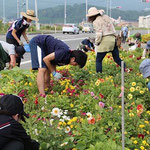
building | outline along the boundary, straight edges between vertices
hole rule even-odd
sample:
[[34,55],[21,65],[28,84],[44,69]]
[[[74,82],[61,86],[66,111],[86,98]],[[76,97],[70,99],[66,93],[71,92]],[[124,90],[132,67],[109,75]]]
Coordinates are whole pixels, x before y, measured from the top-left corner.
[[146,16],[139,16],[139,27],[144,28],[150,28],[150,15]]

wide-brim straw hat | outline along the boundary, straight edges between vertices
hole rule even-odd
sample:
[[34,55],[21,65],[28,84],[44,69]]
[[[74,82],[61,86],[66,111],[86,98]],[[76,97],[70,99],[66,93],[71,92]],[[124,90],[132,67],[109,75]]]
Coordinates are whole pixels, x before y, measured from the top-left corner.
[[39,21],[39,20],[35,15],[35,14],[34,10],[27,10],[26,14],[25,12],[21,12],[21,15],[25,17],[35,21]]
[[88,10],[88,14],[85,16],[90,17],[100,14],[100,13],[99,9],[98,11],[96,7],[92,7]]

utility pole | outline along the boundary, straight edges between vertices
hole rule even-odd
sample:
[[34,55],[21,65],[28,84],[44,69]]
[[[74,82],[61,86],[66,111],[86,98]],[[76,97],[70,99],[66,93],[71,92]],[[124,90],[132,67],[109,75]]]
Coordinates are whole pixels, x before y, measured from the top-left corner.
[[19,14],[19,0],[17,0],[17,17],[18,19],[20,15]]
[[111,3],[112,5],[111,0],[110,1],[110,18],[111,16]]
[[[37,0],[35,0],[35,14],[38,19],[38,11]],[[39,30],[40,30],[40,23],[39,25],[38,21],[36,21],[36,29]]]
[[5,0],[3,0],[3,23],[5,24],[6,23],[5,18]]
[[28,4],[29,6],[28,1],[28,0],[26,0],[26,12],[28,9]]
[[[87,0],[86,1],[86,15],[87,15],[88,7]],[[86,16],[86,23],[88,21],[88,17]]]
[[64,24],[66,24],[66,15],[67,17],[66,12],[66,0],[64,2]]
[[109,0],[107,0],[107,8],[106,6],[107,10],[106,8],[106,14],[109,15]]

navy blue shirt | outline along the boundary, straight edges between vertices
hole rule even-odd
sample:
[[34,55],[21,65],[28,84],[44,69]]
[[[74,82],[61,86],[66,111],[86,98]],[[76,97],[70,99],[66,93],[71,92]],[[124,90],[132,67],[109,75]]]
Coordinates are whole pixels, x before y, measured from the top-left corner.
[[62,41],[57,39],[52,36],[48,35],[39,35],[35,37],[30,41],[32,45],[32,41],[38,45],[45,53],[46,55],[50,55],[48,54],[55,52],[55,60],[51,61],[52,64],[61,66],[66,65],[70,63],[70,57],[71,53],[70,53],[71,51],[67,44]]
[[24,19],[22,18],[19,19],[13,22],[9,28],[7,33],[6,38],[13,39],[14,39],[14,38],[12,34],[13,29],[17,30],[16,31],[16,34],[19,39],[20,39],[21,36],[24,31],[28,28],[29,28],[29,25],[25,23],[24,24]]
[[88,46],[90,48],[94,48],[93,42],[92,44],[88,39],[84,39],[81,43]]

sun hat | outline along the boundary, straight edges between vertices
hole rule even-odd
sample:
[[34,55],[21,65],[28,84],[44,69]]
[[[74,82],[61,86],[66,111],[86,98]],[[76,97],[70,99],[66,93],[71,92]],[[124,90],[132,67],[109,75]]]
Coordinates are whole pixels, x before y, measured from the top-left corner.
[[27,10],[26,14],[25,12],[21,12],[21,15],[32,20],[37,21],[40,19],[36,18],[34,10]]
[[136,33],[135,36],[137,38],[141,38],[141,33]]
[[15,49],[16,52],[20,58],[23,58],[24,53],[26,52],[23,46],[16,46]]
[[144,78],[146,78],[150,76],[150,59],[146,59],[142,61],[139,67],[140,72],[142,73]]
[[149,40],[146,45],[146,49],[150,49],[150,40]]
[[98,11],[96,7],[92,7],[88,10],[88,14],[85,16],[90,17],[100,14],[100,13],[99,9]]
[[99,12],[102,16],[105,12],[103,9],[100,9]]
[[7,94],[9,95],[5,95],[1,97],[0,102],[0,110],[7,111],[9,115],[14,115],[19,114],[21,116],[21,120],[25,122],[25,120],[24,115],[26,118],[30,118],[29,117],[24,111],[24,105],[20,97],[16,96],[17,95]]

